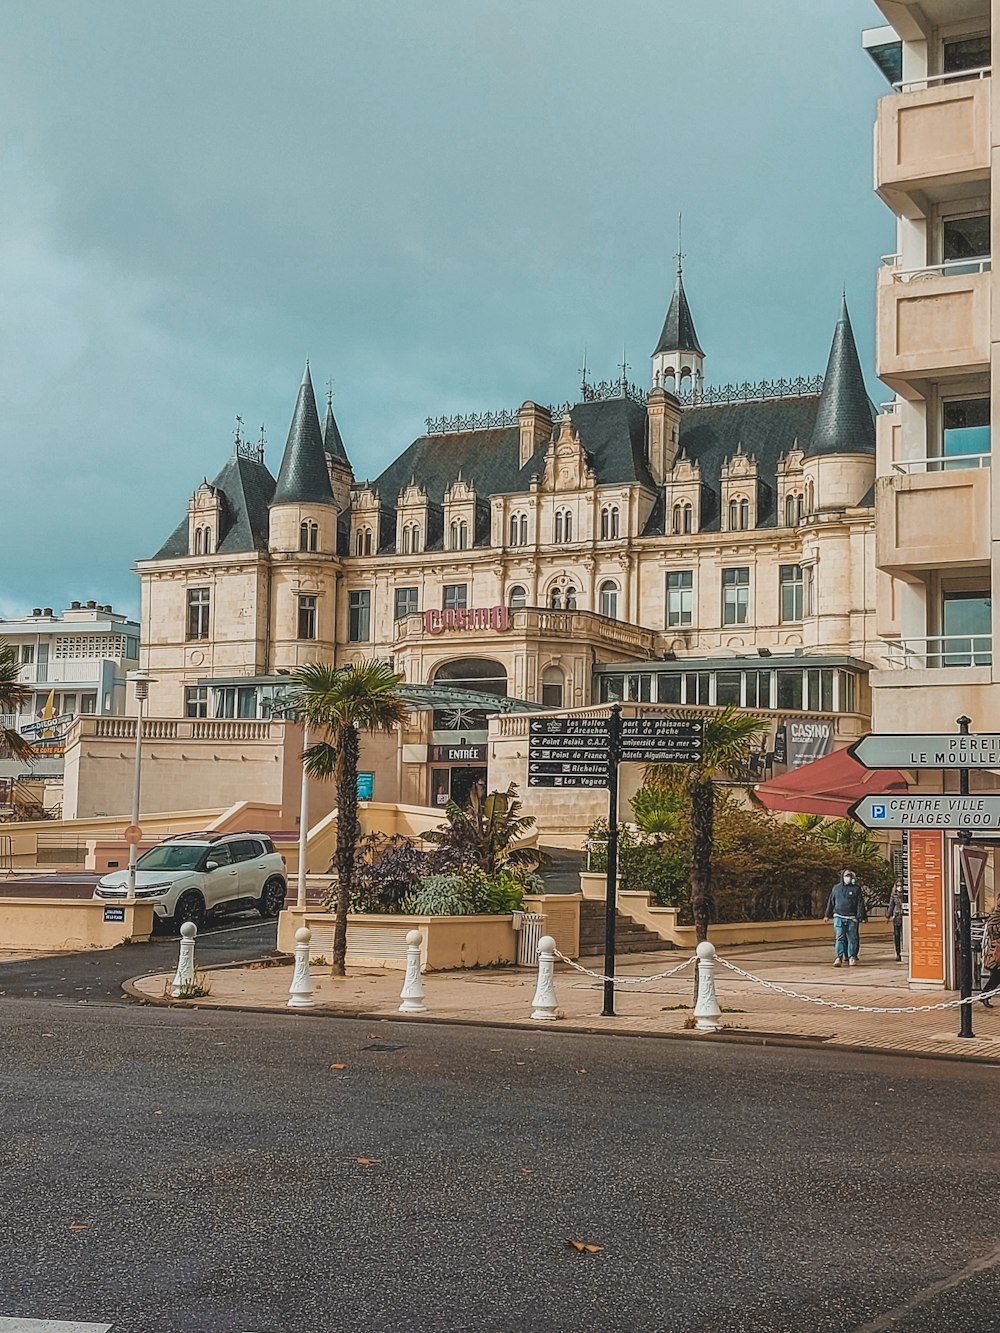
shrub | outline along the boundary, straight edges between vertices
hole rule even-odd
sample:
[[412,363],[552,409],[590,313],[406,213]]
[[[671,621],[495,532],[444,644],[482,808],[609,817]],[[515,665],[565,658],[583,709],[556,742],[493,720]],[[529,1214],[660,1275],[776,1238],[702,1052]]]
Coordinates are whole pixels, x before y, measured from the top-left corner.
[[[522,909],[526,887],[523,881],[508,872],[501,871],[497,878],[491,879],[479,867],[467,867],[461,870],[426,875],[416,889],[404,899],[400,909],[407,914],[432,916],[503,915]],[[534,881],[528,887],[535,889]]]
[[[412,892],[427,873],[429,858],[412,840],[401,835],[390,835],[374,832],[359,840],[355,861],[350,904],[352,912],[367,913],[398,912],[403,899]],[[335,887],[330,901],[336,902]]]

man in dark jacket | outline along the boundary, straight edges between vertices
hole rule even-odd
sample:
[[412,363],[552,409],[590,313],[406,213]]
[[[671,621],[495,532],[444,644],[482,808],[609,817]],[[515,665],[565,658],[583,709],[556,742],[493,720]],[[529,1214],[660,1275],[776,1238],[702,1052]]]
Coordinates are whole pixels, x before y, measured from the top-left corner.
[[846,961],[849,966],[857,966],[859,947],[859,925],[867,920],[867,911],[862,891],[852,871],[844,870],[840,879],[832,888],[825,911],[825,919],[834,919],[836,954],[834,966],[839,968]]

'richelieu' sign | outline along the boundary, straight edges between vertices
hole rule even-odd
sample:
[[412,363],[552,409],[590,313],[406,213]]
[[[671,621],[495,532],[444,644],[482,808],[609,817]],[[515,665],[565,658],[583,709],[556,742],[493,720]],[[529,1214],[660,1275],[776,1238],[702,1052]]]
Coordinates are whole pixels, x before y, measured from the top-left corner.
[[509,628],[509,610],[504,604],[487,608],[429,609],[423,612],[425,632],[434,635],[449,630],[490,629],[503,632]]

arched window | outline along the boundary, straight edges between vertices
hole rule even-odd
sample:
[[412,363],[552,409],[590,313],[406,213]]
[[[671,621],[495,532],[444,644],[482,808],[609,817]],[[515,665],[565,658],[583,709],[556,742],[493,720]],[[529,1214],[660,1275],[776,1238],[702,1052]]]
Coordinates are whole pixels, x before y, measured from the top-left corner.
[[749,500],[745,497],[733,497],[729,503],[729,530],[734,531],[748,529],[750,512],[749,507]]
[[815,499],[814,484],[811,478],[805,483],[805,512],[810,514],[815,511]]
[[610,509],[607,507],[601,507],[600,524],[601,540],[607,540],[610,536]]
[[527,602],[527,593],[525,588],[521,585],[512,585],[508,591],[508,605],[510,609],[520,609],[526,606]]
[[468,548],[468,527],[465,520],[453,520],[450,526],[450,548],[454,550],[463,550]]
[[613,619],[617,619],[618,613],[618,600],[619,590],[617,585],[614,581],[608,580],[601,583],[599,590],[599,609],[602,616]]
[[528,520],[526,514],[512,514],[510,520],[510,538],[509,545],[514,546],[522,546],[527,544],[528,538]]
[[205,529],[202,527],[196,527],[194,534],[194,554],[200,554],[204,553],[204,543]]
[[560,667],[551,665],[544,668],[542,674],[541,702],[544,706],[552,708],[562,708],[564,692],[564,674]]
[[785,507],[785,526],[792,527],[799,525],[802,521],[804,509],[804,496],[800,493],[789,493],[786,498]]
[[510,516],[509,531],[509,545],[514,546],[519,545],[519,517],[516,513]]
[[554,534],[555,543],[569,542],[573,541],[573,524],[571,510],[558,510],[555,515]]
[[620,516],[618,506],[612,506],[610,512],[610,537],[614,539],[618,538],[620,534]]
[[554,587],[551,592],[550,597],[550,605],[551,609],[560,610],[562,606],[561,591],[558,587]]
[[408,523],[402,528],[401,554],[414,554],[420,552],[420,526],[415,523]]
[[314,522],[303,521],[300,525],[299,538],[299,549],[302,551],[316,551],[318,548],[318,525]]
[[355,539],[355,554],[359,556],[372,554],[372,531],[369,527],[358,528]]
[[687,534],[693,532],[693,506],[687,502],[679,503],[673,506],[672,521],[672,531],[674,535]]
[[574,612],[577,608],[577,591],[573,585],[569,585],[565,590],[564,603],[565,610]]

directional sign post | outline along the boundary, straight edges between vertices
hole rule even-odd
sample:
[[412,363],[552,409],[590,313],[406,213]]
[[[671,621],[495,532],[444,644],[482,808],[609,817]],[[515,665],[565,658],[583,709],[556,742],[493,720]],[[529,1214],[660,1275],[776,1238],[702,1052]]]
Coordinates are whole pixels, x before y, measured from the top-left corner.
[[907,735],[897,734],[870,734],[851,745],[848,751],[855,759],[869,769],[899,768],[904,769],[925,769],[1000,768],[1000,734],[971,734],[961,732],[950,734]]
[[922,795],[890,794],[864,797],[850,808],[849,814],[864,826],[873,830],[916,829],[968,829],[1000,831],[1000,795],[987,795],[935,794]]
[[645,763],[663,762],[670,763],[695,761],[700,758],[703,744],[704,724],[702,719],[682,719],[653,717],[623,719],[621,761]]

